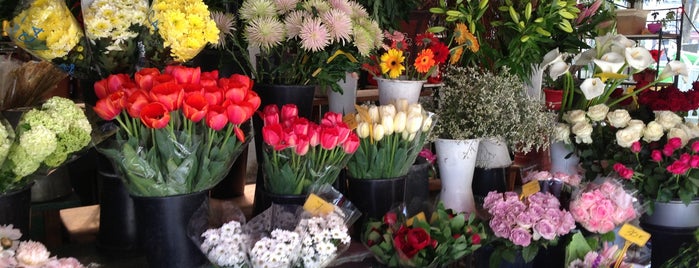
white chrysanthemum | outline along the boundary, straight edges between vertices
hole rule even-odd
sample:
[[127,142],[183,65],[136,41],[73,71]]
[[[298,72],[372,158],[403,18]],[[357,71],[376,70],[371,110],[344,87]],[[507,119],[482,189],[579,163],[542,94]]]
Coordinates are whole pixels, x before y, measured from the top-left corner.
[[332,10],[323,14],[322,19],[325,24],[329,30],[330,36],[334,41],[339,42],[347,42],[351,41],[352,23],[350,17],[345,13],[341,11],[337,10]]
[[284,24],[286,28],[287,39],[292,39],[298,36],[301,30],[301,26],[303,23],[305,17],[311,17],[311,14],[305,11],[299,10],[290,12],[284,19]]
[[269,49],[280,44],[284,39],[284,25],[276,18],[269,17],[271,18],[261,18],[253,19],[245,30],[245,34],[248,41],[252,46],[258,47],[264,49]]
[[27,152],[29,157],[40,162],[56,150],[57,142],[56,134],[44,126],[35,126],[29,130],[22,133],[19,140],[19,147],[23,148]]
[[369,16],[367,10],[366,12],[366,8],[360,4],[354,1],[350,1],[349,4],[352,10],[352,18],[355,19],[362,18],[366,18]]
[[322,14],[331,10],[331,6],[324,0],[308,0],[303,3],[302,7],[307,11],[312,12],[314,11],[314,9],[321,14]]
[[216,26],[219,30],[219,35],[218,42],[212,45],[216,48],[221,48],[226,47],[228,37],[233,35],[236,30],[235,25],[235,16],[232,14],[219,11],[211,11],[211,19],[215,22]]
[[22,267],[40,267],[48,261],[50,256],[50,252],[47,249],[42,243],[33,241],[22,241],[19,246],[17,250],[15,255],[19,265]]
[[316,19],[308,19],[303,22],[299,35],[301,42],[301,47],[306,50],[315,52],[323,50],[330,42],[330,36],[327,27],[320,20]]
[[275,6],[273,1],[267,0],[248,0],[244,1],[239,11],[240,17],[242,19],[249,22],[255,20],[255,19],[276,17],[277,11],[277,7]]

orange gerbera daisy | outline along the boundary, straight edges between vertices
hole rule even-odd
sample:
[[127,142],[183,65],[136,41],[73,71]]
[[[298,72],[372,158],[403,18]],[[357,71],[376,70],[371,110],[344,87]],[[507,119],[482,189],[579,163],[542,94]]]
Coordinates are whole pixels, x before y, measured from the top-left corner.
[[450,58],[450,64],[453,64],[451,65],[458,63],[462,55],[464,49],[462,48],[464,47],[457,47],[452,54]]
[[432,50],[430,49],[423,49],[418,55],[415,60],[414,66],[419,73],[427,73],[430,69],[431,67],[435,65],[434,54]]
[[467,44],[468,48],[473,52],[477,52],[480,47],[478,41],[474,35],[470,32],[467,26],[463,23],[458,23],[455,27],[455,32],[454,39],[456,43],[460,45]]

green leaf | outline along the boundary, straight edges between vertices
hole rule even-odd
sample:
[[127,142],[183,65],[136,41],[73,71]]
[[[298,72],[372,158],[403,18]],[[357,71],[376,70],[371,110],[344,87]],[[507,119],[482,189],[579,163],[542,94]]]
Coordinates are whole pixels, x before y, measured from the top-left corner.
[[463,227],[464,229],[465,219],[465,214],[461,213],[458,214],[458,215],[451,219],[450,224],[451,229],[456,230],[461,230]]
[[435,26],[428,28],[427,31],[434,33],[440,33],[446,30],[446,27],[440,26]]
[[539,247],[534,246],[530,246],[528,247],[524,247],[522,250],[522,256],[525,262],[528,263],[532,261],[538,253]]
[[566,247],[565,251],[566,251],[565,263],[570,263],[576,259],[583,259],[586,254],[592,250],[592,249],[587,242],[582,234],[579,232],[573,235],[570,243]]
[[446,13],[446,9],[438,7],[433,7],[429,9],[430,12],[434,14],[444,14]]

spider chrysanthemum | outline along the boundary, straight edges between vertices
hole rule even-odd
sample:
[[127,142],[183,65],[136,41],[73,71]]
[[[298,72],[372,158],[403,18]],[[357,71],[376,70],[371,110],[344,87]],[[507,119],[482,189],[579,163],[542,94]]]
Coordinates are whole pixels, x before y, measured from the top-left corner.
[[321,50],[330,43],[330,36],[327,27],[321,23],[321,21],[317,19],[309,19],[304,21],[300,31],[299,36],[301,39],[301,47],[306,50],[316,52]]
[[268,17],[266,18],[258,18],[251,21],[245,31],[247,39],[251,45],[266,49],[268,49],[281,43],[284,39],[284,26],[280,21],[273,17]]

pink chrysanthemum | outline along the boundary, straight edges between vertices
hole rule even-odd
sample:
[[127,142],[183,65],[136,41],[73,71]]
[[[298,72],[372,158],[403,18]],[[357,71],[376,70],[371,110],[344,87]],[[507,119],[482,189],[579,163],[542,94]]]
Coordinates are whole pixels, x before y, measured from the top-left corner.
[[246,36],[248,41],[251,45],[266,49],[268,49],[281,43],[284,39],[284,25],[274,17],[269,17],[267,18],[261,18],[253,19],[245,31]]
[[311,17],[311,15],[304,11],[296,10],[298,11],[293,11],[288,14],[285,19],[284,23],[286,27],[286,33],[288,39],[292,39],[298,36],[301,30],[301,27],[303,24],[304,17]]
[[347,0],[330,0],[328,1],[333,9],[341,11],[348,15],[352,16],[353,12],[352,6],[350,4]]
[[276,4],[278,14],[285,14],[295,9],[298,2],[298,0],[275,0],[275,6]]
[[20,266],[25,267],[40,267],[48,261],[50,256],[50,252],[47,249],[42,243],[33,241],[21,241],[15,256]]
[[215,22],[216,26],[219,30],[219,35],[218,42],[213,44],[213,48],[221,48],[226,47],[228,37],[233,35],[236,30],[234,24],[235,26],[235,16],[232,14],[219,11],[213,11],[209,14],[214,22]]
[[352,23],[350,17],[345,13],[339,10],[332,10],[328,12],[323,14],[322,19],[325,24],[329,30],[330,37],[335,41],[340,42],[348,42],[351,40],[352,28]]
[[250,0],[244,1],[239,11],[240,18],[246,21],[251,21],[258,18],[263,18],[276,17],[276,8],[273,2],[269,0]]
[[299,35],[301,39],[301,44],[303,49],[308,50],[315,52],[322,50],[325,46],[329,44],[330,38],[328,30],[326,26],[322,24],[320,20],[314,18],[305,20],[303,24]]

